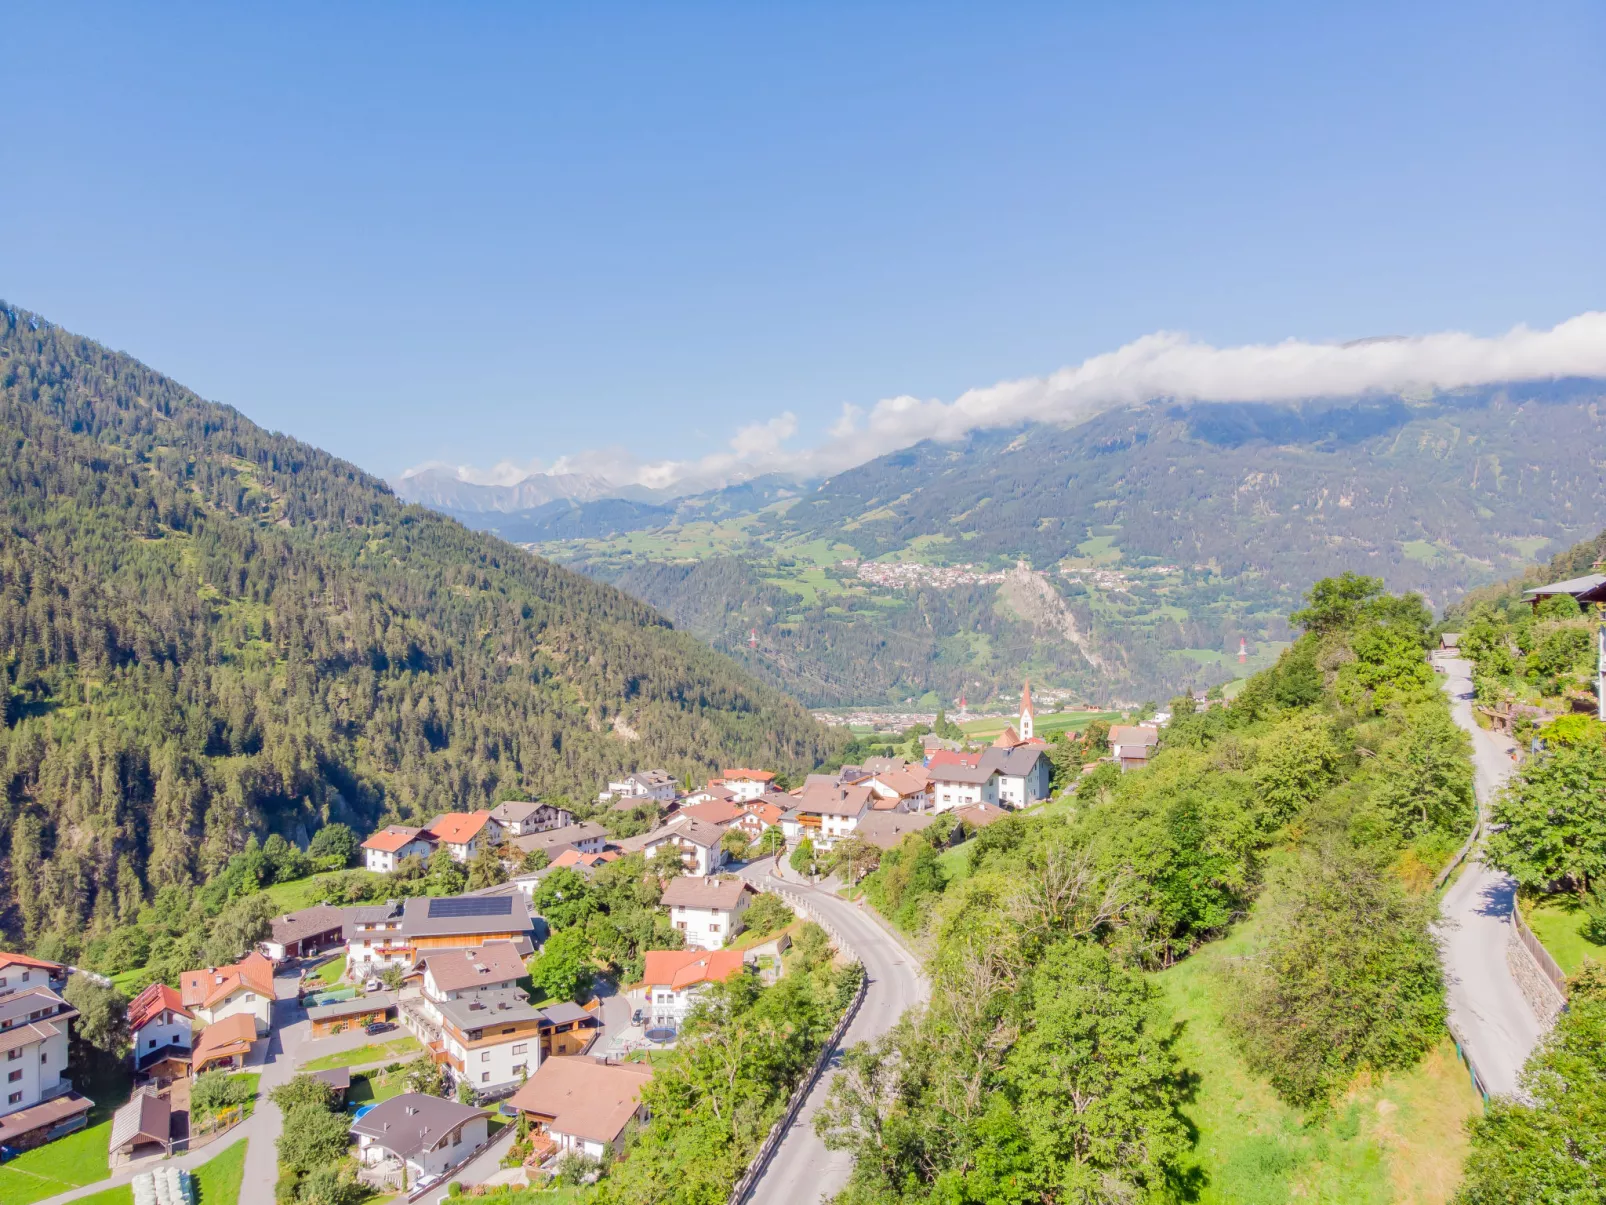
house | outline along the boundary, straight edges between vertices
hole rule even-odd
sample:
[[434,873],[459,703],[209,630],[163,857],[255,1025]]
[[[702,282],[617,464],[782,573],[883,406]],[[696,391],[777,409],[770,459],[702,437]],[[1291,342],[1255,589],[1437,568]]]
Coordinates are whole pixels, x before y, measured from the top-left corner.
[[777,797],[772,794],[767,794],[756,801],[749,801],[743,805],[743,814],[726,828],[739,828],[750,842],[758,840],[766,830],[781,826],[783,818],[794,802],[790,796],[782,795],[778,797],[782,802],[777,802]]
[[311,1007],[306,1010],[312,1037],[318,1038],[362,1028],[370,1024],[393,1020],[396,1014],[396,998],[387,992],[374,992],[349,999]]
[[512,942],[523,954],[533,949],[531,938],[534,928],[525,894],[518,890],[448,897],[420,897],[349,909],[348,966],[364,974],[390,965],[410,970],[417,961],[442,950],[475,948],[497,942]]
[[683,811],[690,807],[709,802],[736,802],[736,795],[717,782],[694,790],[683,796],[679,802],[679,810]]
[[688,948],[710,950],[719,949],[742,928],[742,914],[757,894],[753,887],[739,879],[680,876],[670,881],[663,893],[661,904],[669,910],[673,927],[682,933]]
[[1144,767],[1155,750],[1159,739],[1158,728],[1151,726],[1114,725],[1110,730],[1109,741],[1114,760],[1125,770]]
[[245,1012],[235,1012],[207,1026],[195,1037],[191,1058],[191,1072],[196,1077],[211,1069],[237,1071],[244,1068],[252,1047],[259,1037],[252,1015]]
[[677,815],[645,837],[640,846],[649,858],[674,855],[679,857],[688,874],[704,876],[717,872],[727,858],[721,845],[725,830],[694,818]]
[[540,1065],[543,1010],[532,1005],[524,992],[517,987],[433,1002],[440,1019],[437,1038],[429,1044],[442,1055],[456,1082],[470,1084],[477,1092],[493,1094],[533,1072]]
[[425,1175],[439,1176],[461,1164],[487,1144],[488,1118],[484,1110],[423,1094],[407,1092],[376,1105],[350,1126],[358,1144],[358,1159],[365,1165],[378,1167],[393,1163],[402,1165],[410,1183]]
[[515,946],[511,943],[501,942],[468,949],[438,951],[430,954],[415,966],[413,974],[421,979],[421,990],[426,1013],[438,1024],[440,1015],[429,1008],[432,1002],[451,999],[461,999],[513,989],[526,972],[524,962]]
[[253,951],[236,964],[183,972],[180,977],[180,995],[183,1006],[191,1011],[198,1022],[210,1026],[229,1016],[242,1013],[251,1015],[255,1020],[258,1034],[266,1034],[271,1026],[271,1012],[274,993],[272,964],[260,953]]
[[441,846],[447,849],[453,860],[459,863],[468,863],[483,849],[501,844],[502,836],[501,826],[486,809],[468,813],[449,812],[438,816],[425,827],[424,831],[432,835]]
[[626,1126],[633,1120],[645,1120],[646,1112],[640,1101],[642,1088],[652,1080],[653,1069],[648,1063],[607,1063],[584,1057],[549,1058],[506,1103],[531,1120],[531,1137],[539,1153],[573,1151],[598,1160],[615,1150]]
[[135,1072],[163,1082],[181,1078],[189,1073],[194,1014],[184,1006],[179,993],[165,983],[155,983],[146,988],[130,1003],[127,1013]]
[[721,982],[742,971],[743,957],[741,951],[729,950],[706,951],[682,950],[678,951],[648,951],[645,955],[645,971],[642,982],[652,1026],[677,1028],[701,991],[710,983]]
[[580,871],[589,871],[600,865],[616,860],[620,856],[616,851],[605,850],[594,853],[583,853],[570,846],[554,857],[548,865],[552,868],[570,867]]
[[[931,777],[924,767],[904,768],[872,770],[862,781],[872,792],[872,808],[878,810],[923,811],[930,805],[932,798]],[[879,761],[888,759],[873,759]]]
[[276,965],[288,959],[314,957],[320,953],[345,944],[345,910],[327,905],[319,905],[275,918],[270,924],[270,937],[263,944],[263,951]]
[[410,826],[390,825],[369,836],[361,845],[366,870],[378,873],[393,873],[404,858],[414,854],[427,861],[436,847],[436,840],[432,833]]
[[820,848],[830,848],[835,841],[852,833],[862,817],[872,809],[871,787],[863,784],[841,785],[826,776],[810,775],[800,793],[795,798],[796,828],[799,838],[807,836]]
[[[74,1093],[69,1068],[70,1025],[80,1014],[42,979],[38,985],[10,991],[0,999],[0,1143],[21,1150],[81,1128],[93,1102]],[[25,968],[32,973],[58,965],[47,963],[44,968],[29,965]]]
[[526,834],[512,838],[509,844],[525,855],[540,850],[548,854],[550,859],[567,848],[572,848],[582,853],[601,853],[607,842],[606,829],[594,822],[584,822]]
[[933,809],[939,813],[980,803],[995,805],[999,803],[997,774],[991,765],[982,765],[979,755],[973,762],[950,755],[949,759],[939,760],[934,757],[930,767]]
[[1600,588],[1606,584],[1606,575],[1596,573],[1569,580],[1552,583],[1524,590],[1523,597],[1532,604],[1533,609],[1537,611],[1539,605],[1544,599],[1559,595],[1568,595],[1576,600],[1591,601],[1582,597],[1601,592]]
[[775,776],[772,772],[742,768],[723,770],[720,782],[737,800],[756,799],[771,789]]
[[997,775],[996,801],[981,800],[976,802],[996,802],[999,806],[1016,809],[1027,807],[1049,797],[1051,787],[1052,768],[1043,743],[1024,741],[1009,749],[993,748],[984,752],[981,765],[992,767]]
[[988,803],[977,803],[954,809],[953,813],[954,819],[973,829],[985,828],[1010,814],[1004,809]]
[[570,812],[547,803],[508,801],[498,805],[490,813],[491,819],[499,825],[504,838],[521,836],[563,827],[574,824],[574,816]]
[[0,997],[22,990],[45,986],[59,995],[65,988],[69,972],[64,965],[20,954],[0,951]]
[[934,813],[908,813],[886,810],[873,812],[864,818],[857,827],[854,836],[883,850],[896,849],[909,834],[922,832],[935,825],[947,824],[951,830],[953,822],[951,817],[941,817]]
[[602,801],[614,798],[639,801],[653,800],[662,803],[672,802],[677,795],[678,785],[675,779],[661,768],[634,773],[621,780],[609,782],[607,790],[602,795]]
[[169,1100],[148,1086],[136,1090],[127,1103],[114,1113],[110,1129],[109,1155],[133,1158],[148,1154],[169,1153],[171,1137],[171,1110]]
[[688,817],[726,830],[746,815],[745,804],[732,799],[714,800],[692,804],[683,804],[676,813],[676,818]]

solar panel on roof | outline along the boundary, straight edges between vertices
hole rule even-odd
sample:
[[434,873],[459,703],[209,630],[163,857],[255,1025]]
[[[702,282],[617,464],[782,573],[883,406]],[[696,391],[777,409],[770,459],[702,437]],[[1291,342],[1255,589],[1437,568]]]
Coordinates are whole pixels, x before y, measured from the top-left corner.
[[512,914],[512,896],[482,896],[478,897],[456,897],[434,898],[429,901],[428,915],[431,919],[505,915]]

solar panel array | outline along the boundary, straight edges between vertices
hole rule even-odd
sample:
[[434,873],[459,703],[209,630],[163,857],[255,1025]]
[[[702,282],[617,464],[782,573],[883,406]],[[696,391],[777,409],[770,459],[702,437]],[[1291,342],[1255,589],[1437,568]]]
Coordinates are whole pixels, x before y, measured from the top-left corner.
[[429,901],[428,916],[432,919],[509,915],[512,911],[512,898],[508,896],[488,896],[484,897],[456,897],[434,898]]

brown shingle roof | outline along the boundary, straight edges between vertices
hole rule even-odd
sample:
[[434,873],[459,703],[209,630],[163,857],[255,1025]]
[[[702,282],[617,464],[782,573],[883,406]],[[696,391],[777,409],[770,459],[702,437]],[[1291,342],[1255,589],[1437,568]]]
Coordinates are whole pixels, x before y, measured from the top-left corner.
[[192,1065],[198,1073],[204,1070],[208,1062],[237,1055],[245,1055],[257,1038],[254,1015],[242,1012],[233,1014],[203,1029],[196,1040],[191,1057]]
[[728,911],[735,908],[745,892],[754,890],[740,879],[727,879],[681,876],[672,880],[663,892],[661,903],[667,907],[685,907]]
[[533,1076],[511,1097],[510,1103],[523,1112],[549,1119],[549,1128],[558,1133],[597,1142],[615,1142],[640,1105],[641,1090],[652,1079],[653,1069],[647,1064],[605,1064],[586,1057],[559,1057],[544,1059]]
[[208,1007],[222,1000],[242,986],[270,998],[274,996],[272,963],[254,950],[238,963],[226,966],[181,972],[181,999],[186,1008]]
[[525,973],[524,965],[514,945],[508,942],[492,942],[480,947],[428,955],[422,962],[441,991],[454,991],[515,981]]

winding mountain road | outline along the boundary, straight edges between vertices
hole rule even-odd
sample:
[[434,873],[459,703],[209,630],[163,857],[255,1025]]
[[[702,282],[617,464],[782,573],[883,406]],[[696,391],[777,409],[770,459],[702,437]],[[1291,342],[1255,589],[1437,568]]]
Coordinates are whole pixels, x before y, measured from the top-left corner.
[[[1474,849],[1460,875],[1443,897],[1438,937],[1446,979],[1449,1015],[1489,1093],[1515,1096],[1522,1067],[1545,1030],[1512,977],[1506,953],[1516,892],[1515,880],[1482,862],[1480,848]],[[1453,719],[1472,739],[1476,794],[1481,813],[1513,770],[1511,740],[1479,728],[1472,715],[1472,666],[1463,658],[1439,657],[1436,664],[1445,672]]]
[[[795,876],[777,877],[769,860],[747,866],[741,874],[760,889],[782,888],[802,897],[815,916],[835,928],[863,964],[867,978],[866,996],[842,1040],[845,1046],[872,1039],[890,1030],[905,1011],[929,997],[930,986],[915,956],[883,926],[856,905],[826,890],[816,890]],[[853,1166],[849,1153],[828,1151],[813,1130],[813,1120],[828,1092],[840,1058],[840,1050],[816,1084],[747,1199],[754,1205],[815,1205],[844,1188]]]

